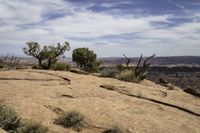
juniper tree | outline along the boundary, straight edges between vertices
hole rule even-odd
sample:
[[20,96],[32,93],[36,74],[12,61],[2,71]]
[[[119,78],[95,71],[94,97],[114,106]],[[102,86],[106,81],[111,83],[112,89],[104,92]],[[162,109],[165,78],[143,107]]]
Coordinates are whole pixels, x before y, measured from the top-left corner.
[[66,42],[62,45],[59,43],[58,42],[56,46],[52,45],[48,46],[43,46],[43,48],[41,48],[41,46],[36,42],[27,42],[26,45],[27,46],[23,48],[24,53],[29,56],[32,56],[38,60],[39,68],[43,68],[48,69],[52,66],[51,65],[56,63],[58,57],[62,55],[67,51],[70,49],[70,44],[67,42]]

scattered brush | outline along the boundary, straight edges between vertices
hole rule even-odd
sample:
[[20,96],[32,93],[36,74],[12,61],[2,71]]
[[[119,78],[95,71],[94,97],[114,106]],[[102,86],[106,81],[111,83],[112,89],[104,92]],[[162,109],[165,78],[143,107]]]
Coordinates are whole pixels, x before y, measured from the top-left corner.
[[4,65],[0,64],[0,69],[3,69],[4,67]]
[[65,112],[59,116],[57,120],[56,118],[56,122],[54,123],[59,124],[66,128],[70,128],[70,127],[74,129],[79,132],[79,130],[80,132],[85,125],[84,117],[85,118],[83,115],[76,111],[72,111],[70,112]]
[[34,122],[29,121],[29,122],[26,123],[19,128],[17,129],[17,133],[47,133],[48,129],[48,128],[41,125],[40,123]]
[[[126,69],[122,71],[121,72],[118,76],[118,79],[125,81],[131,82],[135,82],[137,83],[145,79],[147,74],[147,70],[150,66],[152,64],[148,63],[150,59],[154,57],[156,55],[154,54],[151,56],[145,59],[142,56],[142,54],[135,68],[131,68],[129,65],[130,61],[131,63],[131,58],[126,57],[123,53],[124,58],[125,56],[126,64]],[[122,70],[121,66],[120,69]]]
[[54,70],[65,71],[69,71],[70,69],[70,65],[66,63],[57,63],[53,65],[52,68]]
[[1,128],[9,132],[13,132],[14,131],[21,125],[21,121],[19,117],[18,117],[16,112],[12,109],[4,105],[0,105],[0,128]]
[[119,72],[120,72],[127,69],[126,65],[122,64],[117,64],[115,67],[115,69]]
[[111,69],[104,70],[101,72],[101,76],[104,77],[116,78],[116,74],[117,74],[116,70],[113,68]]
[[120,81],[121,80],[129,82],[139,82],[139,81],[132,70],[125,70],[121,72],[117,77]]
[[39,66],[35,64],[35,65],[32,66],[32,69],[39,69]]
[[0,105],[0,128],[2,128],[2,129],[11,133],[45,133],[49,130],[45,127],[44,127],[38,123],[34,122],[28,122],[24,124],[22,124],[22,121],[20,117],[18,117],[16,112],[11,108],[4,105]]

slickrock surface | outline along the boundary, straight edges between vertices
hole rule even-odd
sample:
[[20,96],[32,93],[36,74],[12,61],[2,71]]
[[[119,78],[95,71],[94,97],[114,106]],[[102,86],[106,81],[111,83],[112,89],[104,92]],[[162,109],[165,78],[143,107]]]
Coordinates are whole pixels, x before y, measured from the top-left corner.
[[[158,133],[162,132],[163,133],[196,133],[200,132],[200,99],[184,92],[177,88],[177,90],[167,90],[167,88],[161,86],[145,80],[139,84],[120,81],[116,79],[77,74],[70,72],[53,71],[33,70],[28,70],[0,71],[0,101],[5,104],[15,109],[21,118],[39,122],[48,127],[50,133],[64,133],[71,132],[69,133],[77,132],[70,128],[66,129],[59,125],[54,124],[55,119],[56,119],[61,111],[68,111],[77,110],[87,118],[85,119],[90,126],[85,128],[80,132],[87,133],[99,133],[103,131],[103,129],[108,128],[116,124],[120,125],[134,133],[139,132]],[[108,90],[99,86],[104,85],[114,85],[116,89],[112,90]]]

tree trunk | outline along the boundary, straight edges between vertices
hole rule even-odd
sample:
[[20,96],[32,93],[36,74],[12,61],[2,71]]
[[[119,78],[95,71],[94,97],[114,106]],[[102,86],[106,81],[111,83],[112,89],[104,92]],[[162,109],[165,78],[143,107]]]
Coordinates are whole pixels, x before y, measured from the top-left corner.
[[42,66],[42,60],[40,59],[38,59],[39,67],[41,70]]
[[52,63],[50,57],[48,60],[47,69],[49,69]]

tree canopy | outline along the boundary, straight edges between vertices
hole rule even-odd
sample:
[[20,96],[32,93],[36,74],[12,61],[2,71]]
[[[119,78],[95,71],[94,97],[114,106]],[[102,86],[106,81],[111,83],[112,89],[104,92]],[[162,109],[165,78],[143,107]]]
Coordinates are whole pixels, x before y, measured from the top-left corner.
[[72,56],[72,60],[77,63],[78,66],[83,70],[90,72],[94,72],[98,71],[98,68],[100,64],[97,60],[96,57],[97,59],[97,55],[93,52],[95,51],[90,50],[87,48],[78,48],[74,50]]
[[58,57],[62,55],[67,51],[70,49],[70,44],[67,42],[65,42],[65,43],[61,45],[60,43],[57,43],[56,47],[55,45],[43,46],[43,48],[41,48],[41,46],[36,42],[27,42],[26,45],[27,46],[23,48],[24,53],[29,56],[33,56],[34,58],[38,59],[39,67],[42,68],[48,69],[52,66],[51,65],[56,63]]

